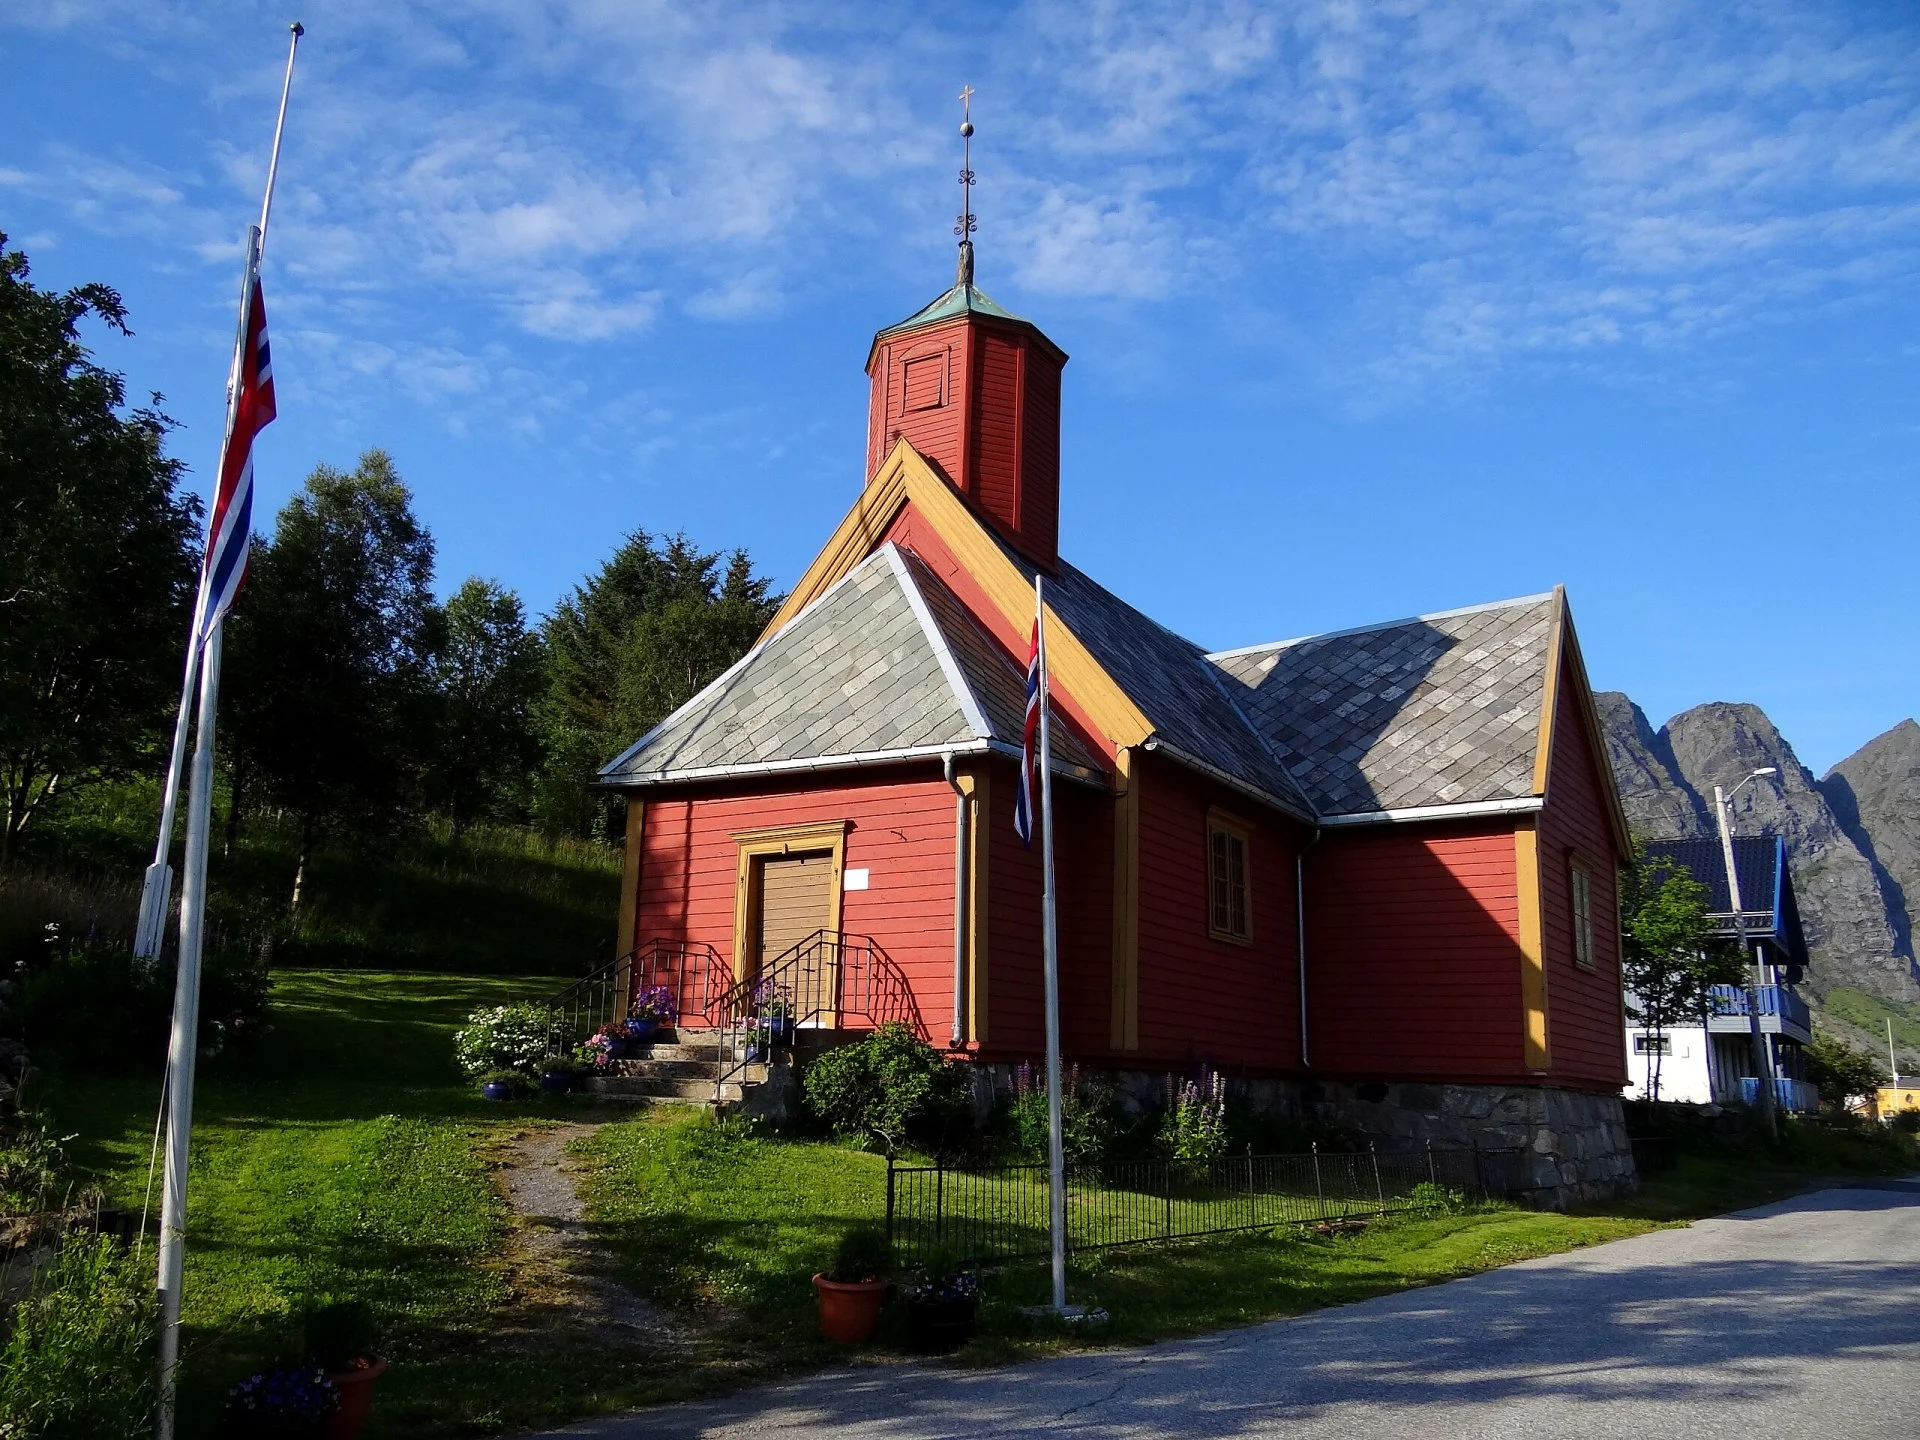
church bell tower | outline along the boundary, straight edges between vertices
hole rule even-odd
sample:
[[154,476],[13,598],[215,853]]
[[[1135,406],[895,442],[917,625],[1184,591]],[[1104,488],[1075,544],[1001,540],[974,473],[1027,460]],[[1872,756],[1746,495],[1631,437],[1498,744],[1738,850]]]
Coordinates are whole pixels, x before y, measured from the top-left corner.
[[956,284],[925,307],[875,335],[865,368],[871,382],[867,467],[869,480],[901,438],[926,457],[1012,548],[1046,572],[1058,569],[1059,432],[1061,373],[1068,356],[1032,323],[1009,313],[975,287],[970,156],[971,121],[963,117],[962,211],[954,228],[959,237]]

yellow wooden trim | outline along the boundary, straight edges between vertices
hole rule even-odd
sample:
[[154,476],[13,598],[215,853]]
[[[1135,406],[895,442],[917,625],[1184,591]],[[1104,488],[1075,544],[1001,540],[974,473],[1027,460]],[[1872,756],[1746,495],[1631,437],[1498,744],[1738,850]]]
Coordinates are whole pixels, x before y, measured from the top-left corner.
[[637,909],[644,837],[645,801],[636,794],[628,794],[627,801],[624,851],[618,918],[619,932],[616,941],[616,993],[631,995],[631,953],[637,944]]
[[[900,440],[759,639],[763,642],[872,552],[905,503],[911,501],[1018,635],[1025,636],[1031,626],[1034,606],[1032,583],[954,489],[904,440]],[[1153,732],[1152,724],[1049,606],[1048,639],[1050,673],[1112,746],[1140,744]]]
[[730,836],[737,844],[736,896],[732,962],[735,981],[748,979],[748,940],[756,917],[753,911],[753,863],[757,858],[828,850],[833,857],[829,880],[829,930],[841,931],[845,842],[850,821],[836,821],[805,823],[735,832]]
[[1114,1050],[1138,1049],[1140,795],[1138,780],[1134,773],[1136,753],[1132,747],[1120,747],[1115,758],[1114,839],[1110,1043]]
[[1544,953],[1541,886],[1537,830],[1529,822],[1516,829],[1514,836],[1523,1015],[1523,1058],[1527,1069],[1544,1071],[1549,1065],[1547,1018],[1548,993]]
[[1548,641],[1542,703],[1537,732],[1532,792],[1536,796],[1544,797],[1548,786],[1555,717],[1557,706],[1563,635],[1566,628],[1566,607],[1564,587],[1556,585],[1553,595],[1553,612]]
[[960,772],[957,779],[970,798],[968,917],[968,1038],[977,1044],[984,1044],[988,1037],[988,943],[989,865],[992,834],[990,767],[983,761],[976,770]]

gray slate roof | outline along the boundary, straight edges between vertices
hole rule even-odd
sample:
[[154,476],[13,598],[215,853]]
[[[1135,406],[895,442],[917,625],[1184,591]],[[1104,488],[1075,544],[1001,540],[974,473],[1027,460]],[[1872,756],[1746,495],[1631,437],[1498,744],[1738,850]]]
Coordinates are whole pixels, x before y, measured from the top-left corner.
[[[993,744],[1018,749],[1023,715],[1023,675],[926,566],[890,544],[880,548],[792,621],[600,772],[603,782],[615,785],[655,783],[746,767],[802,767],[808,762]],[[1056,727],[1055,768],[1100,773],[1102,766],[1065,727]]]
[[1154,726],[1157,739],[1310,817],[1313,804],[1288,772],[1286,755],[1259,732],[1236,706],[1222,675],[1199,646],[1164,628],[1063,560],[1058,578],[1044,585],[1048,604]]
[[1544,595],[1214,655],[1213,662],[1237,684],[1239,705],[1272,744],[1290,754],[1289,770],[1322,815],[1520,799],[1530,796],[1555,599]]

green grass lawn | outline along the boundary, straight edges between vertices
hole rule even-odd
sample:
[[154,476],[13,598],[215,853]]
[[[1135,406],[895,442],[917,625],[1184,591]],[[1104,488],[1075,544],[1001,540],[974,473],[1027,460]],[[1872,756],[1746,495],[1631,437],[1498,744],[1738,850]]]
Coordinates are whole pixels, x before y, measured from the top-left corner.
[[[451,1033],[473,1007],[547,992],[551,979],[304,969],[275,972],[273,1029],[247,1052],[204,1064],[197,1097],[187,1277],[184,1406],[189,1427],[207,1428],[225,1386],[293,1345],[292,1314],[314,1299],[364,1299],[375,1308],[393,1366],[376,1404],[374,1436],[490,1434],[737,1386],[846,1358],[816,1336],[810,1274],[824,1267],[845,1230],[884,1216],[884,1159],[840,1144],[772,1136],[675,1109],[623,1115],[574,1146],[590,1224],[614,1258],[624,1285],[682,1318],[689,1333],[671,1347],[591,1326],[563,1345],[531,1350],[510,1338],[515,1319],[536,1303],[514,1258],[515,1228],[491,1174],[499,1148],[529,1128],[587,1113],[567,1098],[498,1107],[477,1097],[451,1065]],[[1598,1214],[1563,1216],[1496,1207],[1374,1221],[1358,1232],[1324,1236],[1292,1229],[1079,1257],[1073,1267],[1073,1297],[1110,1310],[1112,1326],[1098,1337],[1035,1332],[1018,1312],[1047,1294],[1044,1265],[1012,1265],[986,1278],[982,1332],[960,1361],[989,1364],[1076,1345],[1144,1342],[1302,1312],[1612,1239],[1783,1194],[1819,1172],[1897,1163],[1817,1136],[1782,1155],[1690,1157],[1636,1199]],[[104,1183],[113,1202],[137,1208],[143,1196],[158,1076],[54,1072],[39,1093],[79,1163]],[[875,1353],[903,1348],[897,1312],[885,1322]]]
[[[508,1292],[496,1262],[509,1221],[488,1174],[487,1150],[523,1123],[474,1095],[451,1064],[451,1031],[477,1005],[542,994],[553,981],[362,972],[279,972],[274,983],[274,1030],[250,1053],[203,1064],[196,1095],[184,1308],[183,1416],[206,1428],[225,1386],[294,1345],[293,1312],[312,1299],[361,1299],[373,1305],[396,1365],[382,1389],[376,1434],[421,1433],[469,1407],[447,1405],[446,1391],[459,1384],[484,1412],[488,1390],[475,1391],[466,1358]],[[112,1201],[138,1209],[144,1193],[157,1089],[157,1076],[54,1074],[42,1094],[78,1162],[103,1182]]]

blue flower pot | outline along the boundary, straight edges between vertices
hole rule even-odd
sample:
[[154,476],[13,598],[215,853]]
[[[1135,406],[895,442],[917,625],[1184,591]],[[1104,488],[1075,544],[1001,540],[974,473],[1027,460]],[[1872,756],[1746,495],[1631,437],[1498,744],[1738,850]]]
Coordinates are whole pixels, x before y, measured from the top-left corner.
[[566,1070],[546,1070],[541,1073],[540,1084],[542,1091],[552,1093],[562,1093],[570,1090],[573,1085],[573,1074]]
[[505,1081],[490,1081],[483,1084],[482,1091],[485,1098],[497,1101],[506,1101],[513,1098],[513,1087]]
[[658,1023],[651,1019],[629,1019],[626,1023],[629,1040],[632,1044],[646,1044],[652,1041],[658,1030]]
[[791,1016],[769,1020],[766,1027],[768,1043],[774,1045],[791,1045],[795,1031],[795,1023]]

